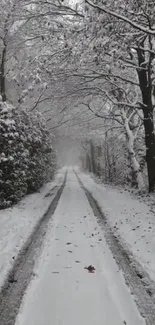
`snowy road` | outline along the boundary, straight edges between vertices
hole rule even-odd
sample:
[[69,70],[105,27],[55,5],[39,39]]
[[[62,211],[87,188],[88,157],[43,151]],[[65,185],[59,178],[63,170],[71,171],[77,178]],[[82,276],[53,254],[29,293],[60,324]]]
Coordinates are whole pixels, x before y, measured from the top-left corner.
[[[64,189],[53,217],[49,224],[47,233],[41,255],[35,269],[35,275],[28,288],[23,300],[19,314],[16,321],[16,325],[80,325],[144,325],[145,321],[140,315],[133,297],[125,283],[125,281],[108,247],[104,238],[104,233],[97,221],[95,217],[83,190],[80,186],[76,176],[72,170],[68,170],[67,183]],[[91,264],[95,269],[94,273],[90,273],[86,268]]]

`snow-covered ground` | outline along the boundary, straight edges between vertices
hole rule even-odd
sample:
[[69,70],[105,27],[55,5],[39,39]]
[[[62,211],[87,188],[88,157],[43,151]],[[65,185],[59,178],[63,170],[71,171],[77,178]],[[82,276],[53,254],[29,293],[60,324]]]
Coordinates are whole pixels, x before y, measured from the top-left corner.
[[131,196],[131,194],[125,191],[113,188],[109,186],[105,186],[102,184],[97,184],[93,178],[90,175],[81,173],[77,170],[83,183],[87,189],[91,192],[93,196],[97,201],[99,205],[103,212],[108,218],[114,231],[118,235],[126,242],[129,248],[133,254],[140,263],[149,274],[151,278],[155,281],[155,214],[151,208],[145,203],[143,203],[143,197],[140,202],[140,200]]
[[[16,325],[47,325],[51,324],[56,325],[126,325],[145,325],[144,319],[140,316],[133,297],[125,283],[123,276],[116,264],[108,247],[104,238],[104,233],[97,221],[86,197],[84,192],[81,188],[74,173],[70,170],[68,174],[66,187],[64,189],[58,205],[52,219],[49,223],[47,232],[41,255],[35,267],[34,276],[30,284],[24,297],[20,312],[16,321]],[[92,274],[85,268],[91,265],[95,268]],[[88,176],[88,184],[92,183]]]
[[32,232],[36,224],[46,211],[52,200],[52,196],[46,196],[54,186],[60,186],[63,181],[65,169],[61,169],[56,176],[54,181],[49,183],[41,189],[38,193],[26,196],[21,202],[12,208],[6,209],[0,211],[0,288],[3,283],[6,276],[18,254],[28,237]]

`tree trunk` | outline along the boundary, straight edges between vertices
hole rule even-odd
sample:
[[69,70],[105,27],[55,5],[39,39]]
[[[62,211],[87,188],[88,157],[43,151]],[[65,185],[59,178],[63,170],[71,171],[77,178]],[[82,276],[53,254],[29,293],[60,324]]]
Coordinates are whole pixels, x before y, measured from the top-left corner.
[[149,109],[149,107],[148,106],[146,110],[144,110],[144,123],[145,135],[146,153],[146,158],[148,174],[149,188],[149,192],[151,192],[155,190],[155,138],[154,131],[153,112],[153,108]]
[[[153,192],[155,189],[155,140],[154,127],[153,114],[152,93],[152,81],[151,79],[152,67],[150,63],[147,69],[145,69],[137,70],[137,72],[139,80],[140,88],[142,95],[143,104],[144,104],[142,107],[144,118],[145,141],[146,149],[146,159],[148,175],[149,191],[149,192]],[[138,49],[137,51],[139,64],[140,68],[145,61],[145,54],[144,50]],[[142,46],[144,47],[143,43]]]
[[95,175],[96,174],[96,170],[95,157],[94,146],[92,141],[90,141],[90,149],[91,159],[92,171]]
[[144,183],[142,175],[140,169],[140,165],[136,158],[134,147],[134,144],[135,138],[130,128],[128,119],[126,115],[125,111],[123,107],[121,107],[121,112],[122,120],[124,124],[124,128],[127,140],[127,144],[129,156],[131,164],[132,172],[132,176],[135,182],[135,183],[139,189],[143,189],[144,187]]
[[97,162],[96,173],[99,178],[101,175],[101,171],[100,160],[102,149],[101,151],[101,146],[97,146],[96,150],[97,148]]
[[4,43],[4,48],[3,48],[1,61],[0,70],[0,93],[2,97],[2,100],[3,102],[7,100],[6,94],[5,79],[5,70],[6,54],[6,46]]
[[91,164],[89,154],[87,154],[86,157],[86,171],[87,169],[90,173],[91,171]]

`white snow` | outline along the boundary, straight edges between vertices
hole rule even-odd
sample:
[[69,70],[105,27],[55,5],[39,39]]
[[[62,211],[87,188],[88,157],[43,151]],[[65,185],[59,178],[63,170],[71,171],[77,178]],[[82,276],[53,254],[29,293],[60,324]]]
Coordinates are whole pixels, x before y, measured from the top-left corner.
[[[92,210],[84,193],[80,186],[74,173],[70,170],[68,174],[67,184],[63,192],[52,220],[50,221],[42,253],[35,267],[34,276],[27,290],[15,325],[80,325],[144,325],[145,321],[139,314],[134,299],[126,285],[123,276],[119,270],[105,241],[103,232],[93,214]],[[91,274],[84,268],[91,264],[95,267],[95,272]]]
[[41,189],[38,193],[26,196],[21,202],[12,208],[6,209],[0,211],[0,287],[1,287],[7,274],[19,252],[22,247],[26,241],[28,237],[32,232],[36,224],[46,211],[48,207],[52,200],[52,196],[46,197],[45,196],[53,187],[57,185],[61,185],[63,180],[64,176],[65,169],[61,169],[56,176],[54,181],[49,183]]
[[98,201],[99,205],[103,212],[108,218],[115,233],[121,237],[123,241],[127,243],[128,247],[136,258],[141,264],[144,268],[149,274],[151,278],[155,281],[155,218],[155,214],[153,210],[145,203],[143,203],[143,196],[140,200],[131,196],[131,194],[125,191],[114,188],[96,183],[94,179],[89,175],[80,173],[80,177],[84,184],[87,189],[93,194],[94,198]]

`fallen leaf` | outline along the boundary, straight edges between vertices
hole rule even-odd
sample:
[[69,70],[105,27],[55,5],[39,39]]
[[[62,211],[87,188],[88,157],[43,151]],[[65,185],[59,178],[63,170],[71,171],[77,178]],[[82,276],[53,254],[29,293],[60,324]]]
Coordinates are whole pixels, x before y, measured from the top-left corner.
[[89,273],[94,273],[95,271],[95,267],[91,265],[88,265],[90,266],[83,268],[86,269],[87,269]]

